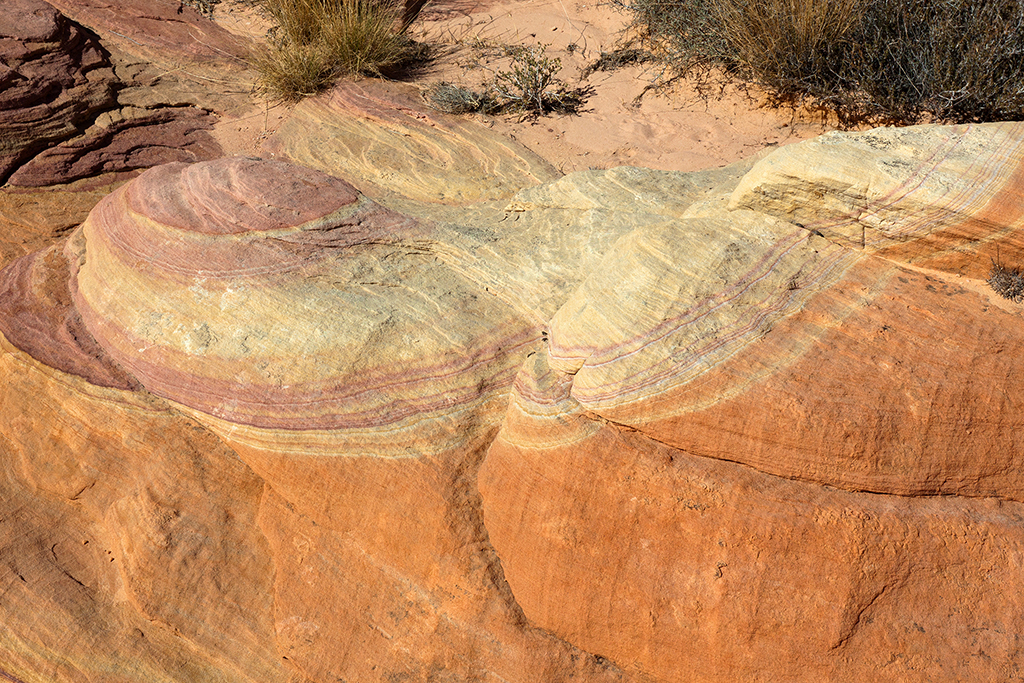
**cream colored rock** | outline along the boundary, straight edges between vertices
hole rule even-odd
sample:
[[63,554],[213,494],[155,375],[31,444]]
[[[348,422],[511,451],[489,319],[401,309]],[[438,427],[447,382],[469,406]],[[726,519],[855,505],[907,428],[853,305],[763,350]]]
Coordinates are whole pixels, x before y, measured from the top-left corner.
[[[1020,666],[1014,638],[1024,614],[1017,590],[996,586],[1016,575],[1021,538],[1024,379],[1021,307],[1004,302],[981,281],[919,267],[978,259],[983,249],[1016,244],[1022,126],[1005,124],[971,129],[931,127],[826,138],[777,152],[759,161],[738,183],[691,205],[677,220],[653,221],[623,236],[551,320],[549,343],[525,363],[516,381],[510,408],[479,475],[485,523],[511,589],[529,620],[569,642],[662,681],[753,680],[969,680],[1007,678]],[[852,225],[876,201],[875,245],[854,244],[836,226]],[[877,171],[891,156],[931,163],[921,174]],[[904,140],[905,146],[878,151],[870,140]]]
[[522,146],[470,120],[426,108],[415,89],[379,82],[343,83],[321,97],[304,101],[264,148],[270,156],[306,165],[349,180],[367,195],[379,200],[396,194],[422,202],[463,205],[489,200],[507,199],[520,189],[555,179],[561,175],[554,167]]
[[777,151],[759,162],[735,189],[730,206],[763,212],[800,224],[840,244],[902,262],[978,278],[986,277],[993,259],[1019,264],[1024,256],[1024,239],[1020,236],[1024,221],[1024,172],[1020,163],[1022,151],[1021,123],[1008,123],[938,127],[883,128],[855,134],[833,132]]

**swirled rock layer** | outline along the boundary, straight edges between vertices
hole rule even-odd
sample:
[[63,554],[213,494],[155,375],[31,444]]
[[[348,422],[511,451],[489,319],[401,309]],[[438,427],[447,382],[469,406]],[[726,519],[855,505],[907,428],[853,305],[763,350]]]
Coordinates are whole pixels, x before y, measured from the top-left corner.
[[[0,319],[11,364],[61,368],[70,384],[102,384],[111,403],[162,402],[126,391],[141,386],[195,419],[197,434],[216,433],[268,487],[259,502],[258,531],[268,544],[223,551],[229,564],[248,551],[256,564],[233,584],[212,578],[192,611],[177,611],[166,594],[169,576],[195,582],[188,564],[158,567],[160,552],[198,553],[190,541],[206,534],[163,486],[123,493],[103,513],[101,531],[119,544],[109,560],[116,563],[134,607],[111,628],[129,629],[140,617],[159,619],[181,633],[197,662],[218,661],[217,635],[238,615],[218,607],[219,595],[253,611],[250,627],[221,644],[229,650],[272,622],[274,634],[260,643],[281,653],[286,670],[309,680],[433,679],[439,670],[460,681],[488,674],[507,681],[621,681],[616,667],[546,634],[527,629],[487,540],[475,486],[477,468],[504,410],[508,388],[519,365],[541,334],[542,320],[527,304],[536,301],[548,312],[581,277],[579,263],[589,263],[622,226],[546,246],[537,238],[543,222],[524,228],[519,245],[492,246],[495,261],[507,253],[521,260],[497,266],[507,274],[555,249],[561,267],[524,269],[504,283],[480,256],[496,226],[446,226],[418,221],[382,208],[342,181],[309,169],[273,161],[233,158],[192,165],[172,164],[151,170],[107,196],[64,244],[14,262],[0,275],[8,285],[0,301],[17,315]],[[56,448],[29,471],[69,470],[70,497],[89,487],[93,458],[68,463],[67,449]],[[271,607],[235,600],[234,587],[264,582],[266,552],[275,567]],[[258,656],[250,663],[223,665],[225,673],[253,680],[287,680]],[[68,647],[48,632],[27,636],[19,631],[24,651],[58,652]],[[18,422],[18,442],[45,443],[46,427],[31,421]],[[216,513],[224,519],[250,519],[248,507]],[[36,661],[27,654],[14,672],[35,671]],[[133,653],[139,638],[111,637]],[[77,552],[76,561],[94,572],[91,556]],[[195,467],[219,466],[198,453]],[[74,666],[89,672],[95,664],[74,660]],[[177,652],[160,643],[160,657]],[[126,384],[109,381],[118,372]]]
[[807,142],[781,149],[759,163],[735,189],[730,205],[778,216],[818,232],[835,242],[897,261],[977,278],[985,278],[992,261],[998,259],[1015,264],[1024,261],[1024,167],[1019,163],[1024,150],[1019,123],[935,127],[885,128],[854,134],[829,133]]
[[[71,235],[0,270],[0,436],[0,677],[34,680],[422,681],[635,683],[723,680],[850,681],[1010,680],[1021,669],[1023,518],[1022,305],[999,298],[984,284],[992,251],[1015,267],[1022,126],[933,127],[837,136],[716,171],[688,175],[622,167],[544,179],[501,151],[498,176],[461,195],[428,196],[424,177],[438,157],[403,146],[407,137],[466,161],[473,146],[448,119],[424,119],[380,94],[367,98],[384,112],[335,129],[352,145],[392,145],[388,154],[323,157],[327,170],[352,169],[353,184],[310,167],[239,157],[153,168],[106,196]],[[830,173],[867,182],[831,193],[834,179],[800,192],[799,169],[812,179]],[[453,165],[453,188],[486,166]]]
[[267,153],[349,179],[364,192],[374,197],[396,194],[422,202],[461,205],[487,200],[507,200],[518,190],[552,180],[561,175],[550,164],[521,145],[469,120],[428,109],[415,92],[397,85],[380,82],[344,82],[324,96],[303,101],[265,147]]
[[442,416],[433,445],[439,447],[460,412],[488,395],[488,388],[508,386],[515,371],[510,358],[536,335],[536,330],[494,296],[479,296],[472,283],[440,261],[429,228],[364,199],[348,184],[315,171],[276,162],[232,158],[203,164],[160,166],[102,200],[82,227],[84,249],[75,275],[77,303],[87,327],[111,357],[151,391],[231,425],[251,427],[254,440],[265,430],[302,430],[310,445],[336,430],[345,430],[350,447],[358,437],[386,440],[400,453],[418,441],[408,432],[432,423],[428,416]]
[[[1020,231],[1024,125],[1000,124],[831,136],[776,152],[757,163],[736,185],[686,209],[676,220],[647,224],[622,237],[549,322],[549,342],[520,370],[507,416],[479,474],[485,521],[513,593],[530,621],[589,651],[635,664],[659,680],[856,680],[885,673],[887,680],[1004,678],[1019,665],[1015,642],[1024,612],[1016,591],[1000,592],[989,577],[1012,577],[1024,543],[1021,528],[1024,381],[1022,309],[999,298],[981,279],[951,275],[948,270],[986,276],[996,251],[1014,255]],[[972,635],[990,627],[984,645]],[[862,227],[871,240],[854,242]]]

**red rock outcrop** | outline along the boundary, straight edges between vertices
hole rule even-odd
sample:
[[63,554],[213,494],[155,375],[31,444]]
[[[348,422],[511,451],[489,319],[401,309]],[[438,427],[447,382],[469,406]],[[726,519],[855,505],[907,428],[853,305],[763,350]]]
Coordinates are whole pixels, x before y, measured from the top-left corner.
[[88,131],[83,136],[60,143],[43,151],[16,170],[7,180],[11,187],[42,187],[100,177],[107,185],[135,171],[171,162],[193,162],[216,158],[222,155],[222,149],[206,131],[211,129],[217,118],[209,112],[191,107],[162,107],[153,111]]
[[114,105],[116,81],[108,58],[95,35],[70,21],[42,0],[6,0],[0,8],[0,185],[4,182],[15,167],[27,157],[55,141],[70,137],[102,110]]
[[[0,488],[0,559],[0,676],[17,679],[299,681],[811,681],[1010,680],[1021,665],[1024,482],[1021,478],[1021,307],[992,293],[983,282],[994,252],[1012,267],[1019,249],[1021,126],[928,127],[831,136],[712,173],[680,174],[625,168],[560,176],[523,151],[446,117],[430,118],[394,91],[348,87],[296,110],[310,141],[284,127],[270,148],[338,175],[271,160],[238,157],[153,168],[103,198],[77,231],[0,272]],[[439,194],[424,179],[446,157],[452,182]],[[486,150],[497,150],[493,176],[480,180]]]
[[[645,226],[622,238],[550,322],[550,342],[525,365],[517,380],[511,406],[479,475],[485,522],[511,589],[528,620],[580,647],[663,680],[1004,680],[1019,666],[1016,640],[1024,614],[1014,583],[1021,551],[1022,443],[1021,311],[974,281],[906,264],[957,264],[970,273],[987,273],[996,244],[1012,255],[1019,241],[1021,124],[969,128],[926,128],[829,136],[770,154],[719,198],[695,204],[673,223]],[[873,242],[852,245],[844,231],[871,234]]]
[[[193,8],[174,0],[52,0],[51,4],[73,20],[90,28],[134,55],[149,63],[168,64],[187,62],[190,68],[203,71],[215,66],[235,65],[246,56],[247,47],[243,41],[212,21],[203,17]],[[217,74],[223,78],[223,70]]]

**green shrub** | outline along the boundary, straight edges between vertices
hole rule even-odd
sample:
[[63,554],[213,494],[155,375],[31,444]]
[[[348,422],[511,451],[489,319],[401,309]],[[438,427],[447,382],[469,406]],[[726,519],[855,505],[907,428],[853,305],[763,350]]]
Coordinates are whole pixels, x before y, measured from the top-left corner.
[[403,5],[389,0],[258,0],[258,7],[275,24],[268,36],[270,45],[252,58],[260,77],[261,86],[269,95],[286,100],[298,100],[326,89],[343,75],[380,75],[408,62],[418,54],[418,46],[403,33],[407,26]]
[[678,75],[706,77],[714,68],[758,82],[781,99],[810,97],[835,108],[845,123],[870,118],[905,123],[919,120],[926,114],[943,121],[972,121],[1024,118],[1024,0],[667,0],[615,0],[633,15],[632,25],[642,40],[657,46]]

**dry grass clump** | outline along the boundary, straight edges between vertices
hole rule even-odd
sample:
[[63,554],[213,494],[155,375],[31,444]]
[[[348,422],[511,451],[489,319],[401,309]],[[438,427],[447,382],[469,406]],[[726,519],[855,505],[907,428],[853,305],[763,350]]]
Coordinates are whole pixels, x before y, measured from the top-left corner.
[[433,107],[444,112],[454,114],[464,114],[478,112],[487,113],[496,109],[499,105],[488,92],[480,93],[466,87],[444,81],[432,85],[427,91],[426,97]]
[[275,25],[268,35],[269,47],[253,56],[253,62],[259,74],[261,88],[270,95],[280,99],[294,101],[325,90],[343,75],[381,75],[412,60],[421,54],[421,48],[404,33],[408,25],[403,5],[392,0],[258,0],[257,6]]
[[873,118],[908,124],[928,116],[943,121],[982,121],[1024,117],[1024,0],[613,0],[634,15],[632,25],[642,40],[657,47],[666,61],[675,67],[675,75],[694,75],[706,79],[715,68],[754,81],[774,92],[779,100],[810,97],[836,109],[844,123]]

